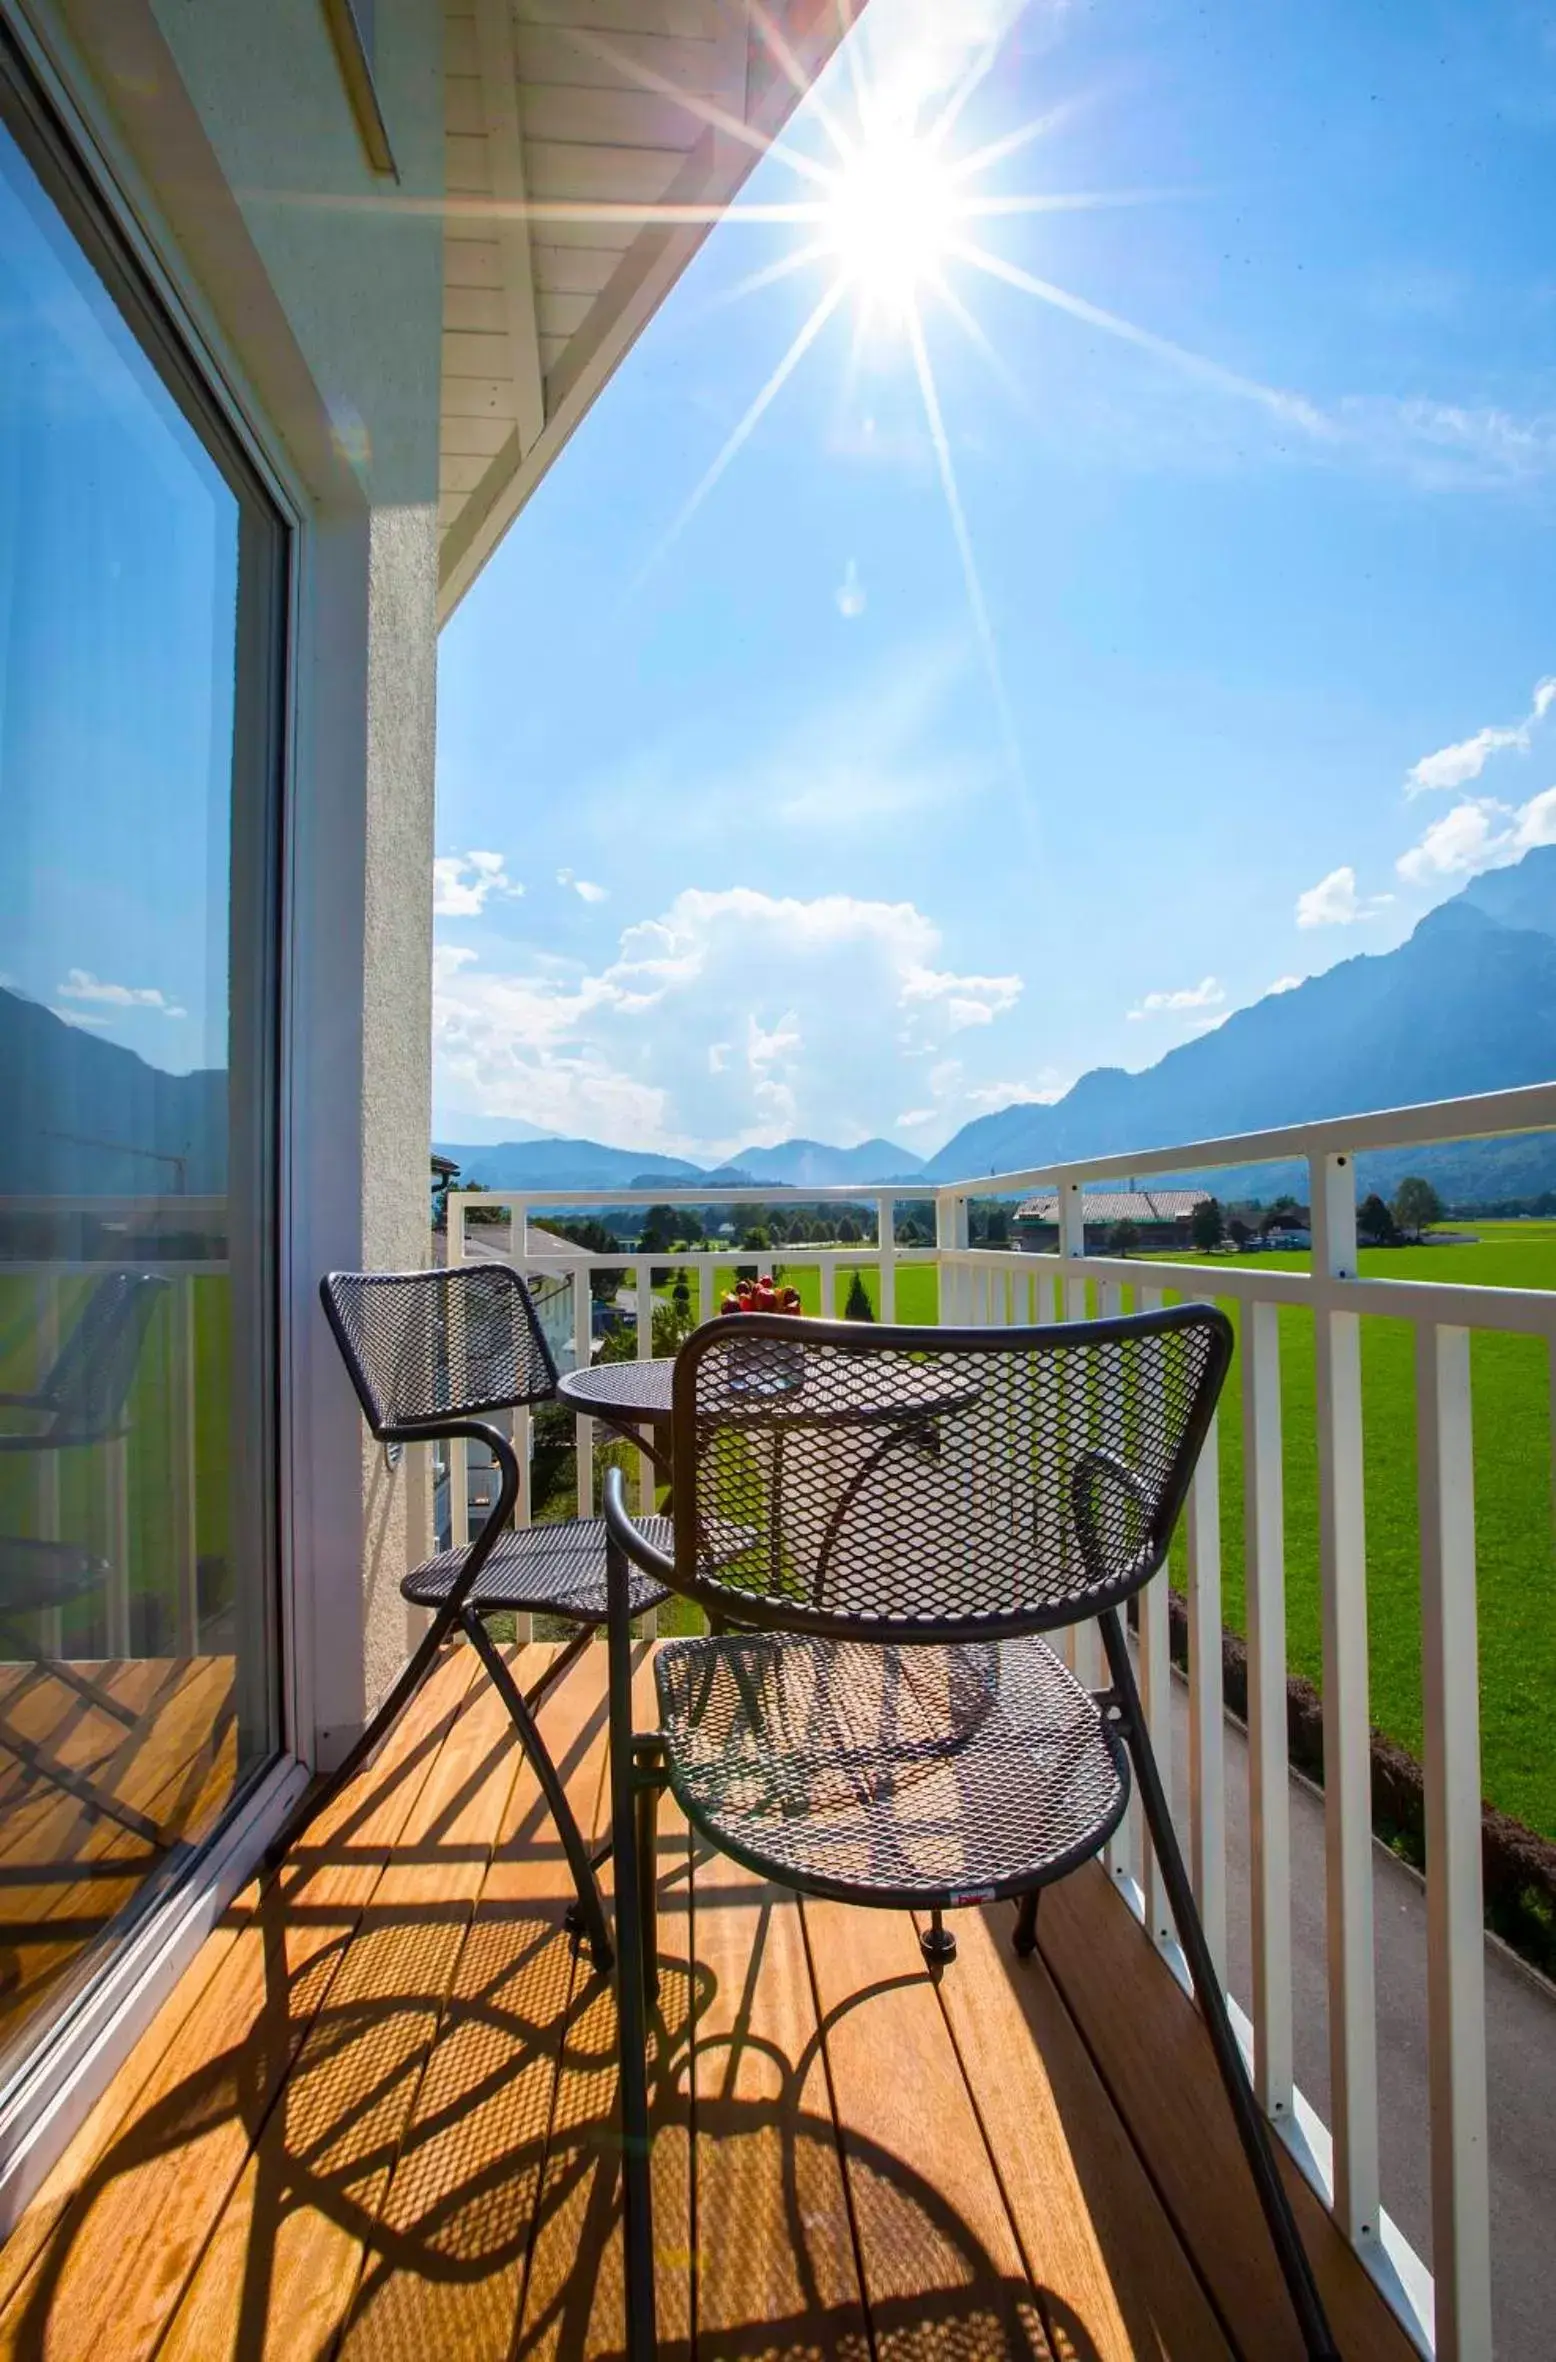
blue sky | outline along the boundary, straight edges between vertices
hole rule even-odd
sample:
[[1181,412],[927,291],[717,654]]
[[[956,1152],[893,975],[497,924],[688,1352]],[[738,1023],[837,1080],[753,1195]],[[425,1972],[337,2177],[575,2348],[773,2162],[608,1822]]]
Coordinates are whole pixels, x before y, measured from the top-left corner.
[[0,809],[0,981],[171,1071],[226,1064],[229,826],[238,519],[236,500],[141,351],[8,135],[0,130]]
[[[1106,197],[1106,204],[984,213],[957,227],[995,266],[942,258],[951,303],[925,277],[917,302],[977,587],[970,590],[906,325],[851,286],[706,498],[685,505],[839,270],[833,255],[734,295],[811,235],[789,221],[721,225],[611,384],[444,634],[440,685],[437,1129],[477,1116],[699,1155],[801,1132],[848,1142],[881,1131],[924,1153],[992,1104],[1056,1093],[1092,1064],[1142,1065],[1280,983],[1394,943],[1471,873],[1556,836],[1552,511],[1556,506],[1556,17],[1538,6],[1105,1],[1097,7],[871,0],[860,67],[878,119],[929,121],[992,45],[942,151],[954,161],[1037,122],[1043,127],[959,185],[986,198]],[[839,58],[789,139],[831,161],[822,106],[858,138],[851,60]],[[749,202],[786,202],[810,185],[774,156],[746,184]],[[1078,315],[1010,282],[1014,271],[1094,308]]]

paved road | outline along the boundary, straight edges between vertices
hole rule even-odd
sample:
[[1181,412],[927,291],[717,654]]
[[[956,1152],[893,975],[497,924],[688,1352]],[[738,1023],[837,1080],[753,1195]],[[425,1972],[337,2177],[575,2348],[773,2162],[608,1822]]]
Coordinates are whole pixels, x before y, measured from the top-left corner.
[[[1550,2362],[1556,2354],[1556,1992],[1493,1939],[1487,1939],[1486,1978],[1495,2362]],[[1424,1882],[1384,1847],[1374,1844],[1382,2194],[1388,2211],[1424,2260],[1431,2261],[1429,2105],[1426,2033],[1426,1915]],[[1296,2078],[1306,2097],[1327,2123],[1329,2115],[1323,1796],[1307,1780],[1292,1778],[1293,1950]],[[1228,1717],[1226,1736],[1228,1848],[1228,1959],[1231,1990],[1246,2009],[1251,2008],[1247,1748],[1242,1726]],[[1186,1815],[1188,1719],[1186,1683],[1175,1678],[1174,1812]]]

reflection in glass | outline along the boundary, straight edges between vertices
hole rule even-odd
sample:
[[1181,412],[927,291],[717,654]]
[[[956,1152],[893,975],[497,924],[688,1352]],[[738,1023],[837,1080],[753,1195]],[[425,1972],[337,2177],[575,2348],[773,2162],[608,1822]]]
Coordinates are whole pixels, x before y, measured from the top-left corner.
[[280,532],[87,219],[44,135],[14,102],[0,118],[0,1245],[0,2056],[78,1990],[135,1909],[179,1872],[248,1773],[274,1750],[268,1173],[270,835],[266,712]]

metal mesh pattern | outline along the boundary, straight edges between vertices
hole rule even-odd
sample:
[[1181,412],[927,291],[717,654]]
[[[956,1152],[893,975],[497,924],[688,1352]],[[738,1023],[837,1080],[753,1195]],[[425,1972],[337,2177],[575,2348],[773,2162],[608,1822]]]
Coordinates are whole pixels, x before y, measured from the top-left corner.
[[[1114,1321],[992,1331],[885,1328],[740,1316],[705,1324],[677,1358],[673,1423],[678,1581],[740,1620],[828,1633],[945,1640],[1046,1629],[1088,1615],[1134,1591],[1160,1565],[1230,1356],[1230,1326],[1213,1306],[1186,1306]],[[752,1548],[720,1569],[706,1545],[712,1519],[723,1517],[752,1529]]]
[[154,1311],[171,1284],[155,1274],[114,1272],[93,1285],[80,1314],[34,1401],[53,1415],[48,1433],[25,1440],[40,1446],[98,1441],[117,1432]]
[[1127,1759],[1092,1698],[1043,1640],[900,1648],[791,1635],[759,1634],[667,1643],[656,1658],[656,1675],[671,1785],[686,1812],[719,1846],[759,1871],[810,1891],[884,1903],[954,1906],[1058,1878],[1098,1849],[1121,1819],[1128,1797]]
[[[603,1620],[607,1610],[606,1531],[603,1519],[580,1519],[543,1523],[502,1534],[468,1594],[471,1604],[483,1611],[507,1609],[550,1613],[589,1621]],[[434,1556],[403,1579],[402,1594],[417,1604],[436,1607],[449,1595],[469,1553],[455,1548]],[[638,1615],[658,1605],[667,1596],[663,1588],[634,1568],[630,1572],[632,1612]],[[667,1553],[671,1547],[670,1519],[651,1515],[638,1521],[640,1531],[651,1545]]]
[[550,1398],[555,1390],[555,1367],[524,1282],[510,1266],[482,1262],[443,1270],[374,1274],[330,1274],[321,1285],[321,1297],[371,1426],[379,1434]]

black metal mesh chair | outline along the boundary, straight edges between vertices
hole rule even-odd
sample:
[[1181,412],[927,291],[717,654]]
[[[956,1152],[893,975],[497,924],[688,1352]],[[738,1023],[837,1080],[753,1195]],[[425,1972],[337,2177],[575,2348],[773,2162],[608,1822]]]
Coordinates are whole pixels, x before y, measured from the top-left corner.
[[[432,1621],[396,1683],[336,1772],[305,1799],[269,1848],[274,1862],[371,1755],[427,1675],[450,1632],[461,1628],[479,1651],[536,1773],[565,1850],[578,1895],[568,1921],[585,1935],[597,1966],[610,1966],[610,1942],[591,1856],[533,1718],[540,1701],[606,1617],[606,1524],[593,1518],[512,1528],[521,1478],[512,1443],[487,1415],[552,1400],[557,1371],[528,1288],[511,1265],[484,1263],[405,1273],[327,1275],[319,1289],[324,1309],[374,1437],[385,1443],[462,1439],[488,1448],[501,1476],[496,1501],[469,1545],[441,1552],[409,1572],[400,1586],[407,1601],[433,1609]],[[527,1694],[520,1691],[484,1620],[498,1612],[541,1613],[575,1622],[579,1632]],[[656,1607],[666,1594],[657,1580],[634,1573],[625,1592],[631,1617]],[[643,1528],[657,1548],[670,1546],[670,1519],[649,1518]]]
[[[0,1456],[33,1455],[94,1448],[127,1435],[129,1396],[152,1320],[171,1283],[159,1274],[111,1270],[91,1285],[50,1369],[33,1392],[0,1392]],[[60,1609],[105,1586],[113,1570],[107,1558],[79,1543],[44,1537],[0,1536],[0,1638],[33,1668],[33,1677],[53,1679],[129,1730],[139,1715],[112,1691],[38,1645],[29,1622],[40,1613]],[[18,1730],[12,1715],[19,1693],[13,1692],[0,1719],[0,1748],[18,1758],[27,1774],[44,1780],[154,1846],[166,1843],[158,1825]]]
[[[942,1914],[960,1905],[1015,1898],[1014,1944],[1033,1951],[1040,1890],[1095,1854],[1124,1818],[1132,1768],[1223,2081],[1310,2355],[1335,2351],[1210,1959],[1145,1724],[1119,1609],[1162,1567],[1231,1358],[1231,1326],[1214,1306],[1187,1305],[1127,1318],[1031,1329],[917,1329],[743,1315],[699,1328],[677,1357],[671,1424],[676,1484],[673,1552],[629,1518],[619,1480],[609,1480],[612,1763],[628,2239],[629,2353],[654,2353],[644,2008],[654,1989],[653,1801],[666,1783],[698,1834],[760,1874],[808,1894],[923,1913],[925,1955],[940,1968],[956,1953]],[[635,1738],[630,1725],[630,1569],[698,1601],[715,1621],[709,1636],[666,1643],[655,1658],[660,1730]],[[1044,1635],[1097,1617],[1111,1686],[1093,1695]],[[735,1556],[710,1546],[710,1533],[731,1523],[751,1536]]]

